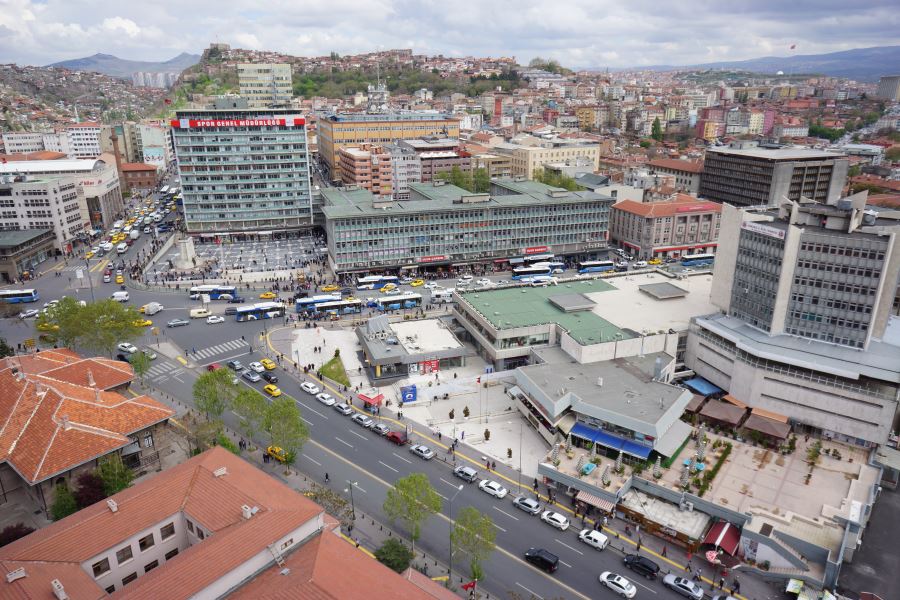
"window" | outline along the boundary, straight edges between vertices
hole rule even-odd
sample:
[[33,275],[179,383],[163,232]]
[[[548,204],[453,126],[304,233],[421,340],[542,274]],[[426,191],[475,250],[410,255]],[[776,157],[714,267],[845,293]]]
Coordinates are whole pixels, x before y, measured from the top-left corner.
[[155,545],[155,541],[152,533],[144,537],[139,540],[139,547],[142,552],[147,550]]
[[175,534],[175,528],[174,523],[169,523],[161,528],[160,532],[161,534],[161,539],[165,540],[171,537]]
[[92,567],[93,573],[95,578],[99,577],[110,571],[110,565],[108,559],[105,558],[93,564]]
[[144,570],[145,574],[146,573],[152,570],[158,566],[158,560],[155,560],[145,565]]
[[123,586],[124,586],[138,578],[137,577],[137,573],[135,572],[130,574],[124,578],[123,577],[122,582]]
[[194,524],[188,519],[187,521],[186,519],[187,528],[189,532],[194,533]]
[[205,535],[202,529],[198,528],[197,529],[197,535],[200,540],[201,540],[205,539]]
[[106,588],[105,589],[106,592],[111,594],[112,593],[116,590],[115,585],[111,585]]
[[132,559],[133,557],[132,548],[130,545],[119,549],[116,553],[117,563],[120,565]]
[[169,560],[174,557],[179,553],[179,549],[178,548],[174,548],[168,552],[164,555],[166,560]]

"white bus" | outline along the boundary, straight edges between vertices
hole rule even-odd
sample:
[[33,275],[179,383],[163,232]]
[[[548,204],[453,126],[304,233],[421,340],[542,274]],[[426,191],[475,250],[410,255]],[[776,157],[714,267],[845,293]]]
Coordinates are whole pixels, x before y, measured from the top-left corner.
[[170,189],[168,185],[164,186],[159,190],[159,194],[164,195],[168,193]]

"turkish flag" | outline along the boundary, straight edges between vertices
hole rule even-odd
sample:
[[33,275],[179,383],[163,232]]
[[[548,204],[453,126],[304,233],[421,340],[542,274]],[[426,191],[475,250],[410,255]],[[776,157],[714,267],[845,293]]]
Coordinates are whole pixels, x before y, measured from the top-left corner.
[[474,580],[461,586],[463,590],[469,591],[475,588],[477,584],[477,580]]
[[172,104],[172,100],[168,98],[167,98],[164,100],[165,104],[169,105]]

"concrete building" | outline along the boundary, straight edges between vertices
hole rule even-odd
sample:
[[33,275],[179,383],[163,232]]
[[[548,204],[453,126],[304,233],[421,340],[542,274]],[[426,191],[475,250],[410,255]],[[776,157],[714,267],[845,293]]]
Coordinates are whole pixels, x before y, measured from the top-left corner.
[[629,200],[620,201],[612,207],[610,217],[610,240],[640,259],[678,257],[689,254],[715,252],[719,235],[722,205],[679,193],[674,200],[642,203]]
[[285,106],[289,104],[293,95],[291,65],[285,64],[264,63],[262,64],[237,64],[237,70],[240,95],[247,99],[251,108],[263,108]]
[[329,174],[334,178],[336,174],[331,172],[336,168],[338,150],[342,146],[351,146],[367,143],[387,144],[395,141],[421,138],[430,135],[453,138],[459,138],[459,120],[453,117],[439,112],[404,112],[387,114],[373,114],[359,113],[333,114],[318,120],[316,125],[318,139],[319,157]]
[[713,147],[707,149],[700,185],[699,194],[702,198],[740,206],[777,206],[785,199],[797,201],[805,197],[824,204],[838,200],[847,177],[848,161],[846,156],[830,152],[798,148],[730,147]]
[[495,154],[477,154],[472,156],[472,170],[483,169],[487,172],[489,179],[508,178],[513,178],[512,160],[510,156],[499,155]]
[[122,163],[123,181],[126,191],[135,192],[140,190],[144,191],[154,189],[159,181],[158,170],[155,165],[143,163]]
[[290,109],[247,109],[246,102],[222,101],[207,109],[177,111],[177,118],[171,122],[182,190],[185,225],[189,233],[203,236],[256,234],[264,236],[279,232],[295,230],[312,225],[312,207],[307,132],[304,118]]
[[880,78],[878,88],[876,93],[877,97],[893,101],[900,101],[900,75],[893,75],[891,76],[884,76]]
[[393,173],[391,163],[391,154],[382,147],[377,145],[364,144],[358,147],[341,147],[338,156],[338,171],[341,182],[346,185],[354,185],[369,191],[374,195],[383,198],[392,198],[392,185]]
[[675,180],[675,187],[676,191],[697,196],[700,185],[700,178],[703,168],[703,162],[675,159],[655,159],[650,161],[647,165],[652,171],[660,173],[674,176]]
[[43,151],[45,150],[44,139],[44,135],[53,135],[39,132],[2,132],[1,135],[5,154],[26,154]]
[[430,319],[391,323],[387,315],[380,315],[369,319],[364,325],[357,328],[356,332],[370,376],[375,381],[381,382],[403,378],[421,373],[435,373],[464,365],[468,350],[455,336],[446,322],[440,319]]
[[53,255],[56,239],[56,235],[52,229],[34,229],[32,230],[6,230],[0,231],[0,277],[4,284],[12,284],[22,278],[23,274],[27,273],[31,274],[39,265]]
[[75,241],[86,236],[91,229],[87,206],[83,196],[79,196],[74,176],[36,176],[21,175],[0,177],[0,230],[30,230],[48,228],[53,230],[55,235],[55,248],[59,251],[67,254],[72,252]]
[[394,200],[408,200],[410,195],[410,183],[421,183],[421,163],[417,152],[412,148],[395,142],[389,146],[390,160],[392,175],[391,181]]
[[711,300],[724,313],[696,318],[692,325],[686,362],[695,372],[752,407],[787,415],[798,428],[862,446],[885,444],[897,425],[897,412],[900,399],[900,341],[892,330],[899,325],[892,311],[900,273],[900,222],[895,213],[866,211],[865,192],[829,205],[785,202],[776,209],[743,210],[724,206]]
[[440,182],[410,185],[410,201],[382,202],[366,190],[323,189],[325,223],[331,266],[335,272],[361,271],[420,267],[424,270],[453,265],[499,262],[532,254],[550,253],[577,258],[595,257],[606,250],[609,208],[613,199],[589,192],[570,192],[535,182],[505,180],[492,182],[490,193],[477,194]]
[[410,148],[416,152],[421,168],[421,183],[431,183],[439,173],[449,173],[455,167],[466,173],[471,171],[471,157],[468,153],[461,151],[458,139],[446,138],[429,137],[422,139],[401,140],[397,144]]
[[[70,158],[81,159],[91,159],[98,158],[102,152],[100,145],[100,139],[101,127],[99,123],[84,122],[71,125],[66,128],[70,148],[68,153]],[[46,148],[49,150],[57,150],[54,148]]]
[[102,127],[99,123],[83,122],[69,125],[65,128],[54,132],[7,132],[2,134],[3,142],[7,153],[26,153],[42,151],[62,152],[72,159],[90,159],[99,157],[102,152],[100,142]]
[[494,153],[506,155],[511,157],[513,174],[518,177],[533,178],[535,169],[541,168],[548,163],[558,163],[585,157],[593,166],[593,171],[599,169],[600,147],[598,142],[573,139],[566,139],[540,140],[536,138],[535,145],[529,145],[509,143],[502,143],[497,145],[492,149]]

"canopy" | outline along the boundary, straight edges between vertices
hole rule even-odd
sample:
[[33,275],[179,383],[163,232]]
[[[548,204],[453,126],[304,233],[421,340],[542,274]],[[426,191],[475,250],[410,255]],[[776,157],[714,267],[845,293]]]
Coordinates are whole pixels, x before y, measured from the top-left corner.
[[572,429],[571,434],[593,442],[614,450],[619,450],[632,456],[646,460],[650,455],[652,448],[639,444],[587,426],[581,423],[576,423]]
[[712,545],[721,549],[733,557],[736,553],[739,545],[741,535],[739,530],[729,522],[725,521],[719,521],[712,526],[704,538],[703,543]]
[[384,394],[377,392],[376,388],[368,391],[358,393],[358,397],[367,405],[371,405],[380,406],[384,398]]
[[744,428],[756,431],[777,439],[785,440],[791,431],[791,427],[788,423],[784,423],[761,416],[757,414],[751,414],[743,425]]
[[610,512],[614,509],[615,505],[614,503],[598,497],[582,490],[577,493],[575,499],[597,508],[605,512]]
[[730,425],[737,425],[744,416],[746,411],[734,405],[717,401],[709,401],[703,408],[699,414],[704,417]]
[[701,377],[695,377],[684,382],[684,385],[698,393],[707,396],[724,391]]

